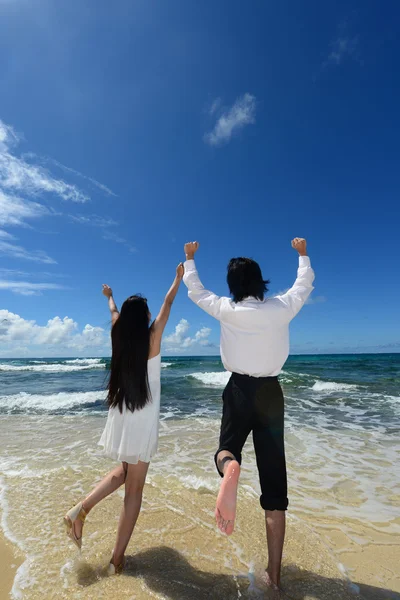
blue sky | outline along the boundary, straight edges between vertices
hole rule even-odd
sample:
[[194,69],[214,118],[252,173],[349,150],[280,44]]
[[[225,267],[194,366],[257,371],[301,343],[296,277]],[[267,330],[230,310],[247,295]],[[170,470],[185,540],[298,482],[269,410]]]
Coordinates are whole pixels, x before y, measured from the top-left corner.
[[[197,264],[205,286],[226,295],[226,265],[231,256],[248,255],[259,261],[274,293],[289,287],[295,277],[297,262],[289,241],[296,236],[306,236],[317,279],[313,299],[292,325],[293,352],[400,351],[399,300],[399,104],[400,8],[396,2],[304,2],[241,2],[121,0],[113,4],[103,1],[0,0],[0,296],[2,356],[100,355],[108,351],[108,316],[106,302],[100,292],[103,281],[112,285],[118,303],[138,290],[146,295],[155,314],[182,258],[183,242],[195,239],[202,242]],[[182,287],[167,330],[169,353],[217,353],[219,325],[189,302]]]

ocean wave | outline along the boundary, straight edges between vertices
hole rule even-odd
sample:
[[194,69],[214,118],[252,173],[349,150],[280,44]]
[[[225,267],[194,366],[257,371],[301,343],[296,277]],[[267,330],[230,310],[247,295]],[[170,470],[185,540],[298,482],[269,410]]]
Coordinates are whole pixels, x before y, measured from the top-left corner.
[[205,491],[214,492],[218,490],[218,482],[215,477],[211,478],[201,477],[194,475],[186,475],[178,477],[180,481],[186,488],[193,489],[199,491]]
[[173,363],[163,362],[161,362],[161,368],[166,368],[171,367]]
[[7,396],[0,396],[0,409],[8,411],[18,410],[29,411],[42,411],[51,412],[57,410],[63,410],[84,405],[91,404],[101,401],[105,401],[105,391],[91,391],[89,392],[80,392],[72,393],[62,392],[48,395],[40,394],[30,394],[22,392],[18,394]]
[[188,376],[199,381],[205,385],[213,387],[225,387],[229,380],[231,373],[225,371],[223,372],[205,372],[193,373]]
[[23,365],[14,365],[6,363],[0,363],[0,372],[44,372],[49,373],[82,371],[94,369],[102,369],[106,366],[103,362],[79,363],[75,363],[71,360],[67,365],[67,361],[64,363],[46,363]]
[[85,365],[92,366],[99,365],[103,366],[104,363],[102,363],[103,359],[101,358],[79,358],[77,359],[73,359],[62,361],[66,364],[79,365]]
[[320,381],[316,381],[311,389],[317,392],[327,392],[348,391],[357,389],[358,385],[333,382]]

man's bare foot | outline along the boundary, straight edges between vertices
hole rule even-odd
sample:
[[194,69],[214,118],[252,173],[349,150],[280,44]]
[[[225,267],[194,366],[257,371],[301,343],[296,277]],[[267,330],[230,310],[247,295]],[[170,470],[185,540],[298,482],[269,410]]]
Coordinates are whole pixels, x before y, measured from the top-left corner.
[[235,460],[231,460],[225,469],[224,474],[217,500],[215,514],[217,524],[220,530],[228,535],[232,534],[234,530],[234,524],[236,513],[237,491],[240,472],[240,464]]
[[269,573],[268,570],[266,570],[263,576],[263,582],[269,587],[275,590],[280,590],[280,586],[279,583],[275,583],[275,582]]

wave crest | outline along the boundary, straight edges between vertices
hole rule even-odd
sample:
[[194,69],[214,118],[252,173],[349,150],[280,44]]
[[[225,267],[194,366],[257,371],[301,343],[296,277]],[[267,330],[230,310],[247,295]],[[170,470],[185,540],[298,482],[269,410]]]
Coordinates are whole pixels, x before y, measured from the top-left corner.
[[13,395],[0,397],[0,405],[3,410],[10,411],[14,410],[35,411],[44,411],[49,412],[57,410],[62,410],[89,404],[94,404],[99,401],[105,401],[105,391],[90,391],[88,392],[78,392],[74,393],[64,392],[46,395],[42,394],[30,394],[23,392]]
[[199,381],[205,385],[213,387],[225,387],[229,380],[231,373],[226,371],[224,372],[205,372],[193,373],[188,376],[191,377]]
[[20,365],[15,365],[7,363],[0,363],[0,372],[45,372],[49,373],[81,371],[95,369],[104,369],[106,366],[102,359],[75,359],[73,360],[69,360],[57,363],[51,363],[36,361],[31,361],[36,364]]
[[349,384],[333,382],[320,381],[316,381],[311,389],[318,392],[328,392],[345,391],[354,390],[358,388],[358,386],[353,384]]

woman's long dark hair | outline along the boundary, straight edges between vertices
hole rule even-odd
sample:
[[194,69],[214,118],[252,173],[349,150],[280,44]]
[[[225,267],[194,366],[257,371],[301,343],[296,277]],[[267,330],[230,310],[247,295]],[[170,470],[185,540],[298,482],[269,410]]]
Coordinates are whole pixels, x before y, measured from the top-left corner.
[[109,407],[118,407],[121,413],[124,405],[133,412],[138,409],[142,409],[151,399],[148,378],[148,363],[150,344],[150,334],[149,311],[146,299],[139,295],[135,295],[128,298],[122,306],[119,317],[112,328],[111,336],[112,340],[112,355],[107,400]]

